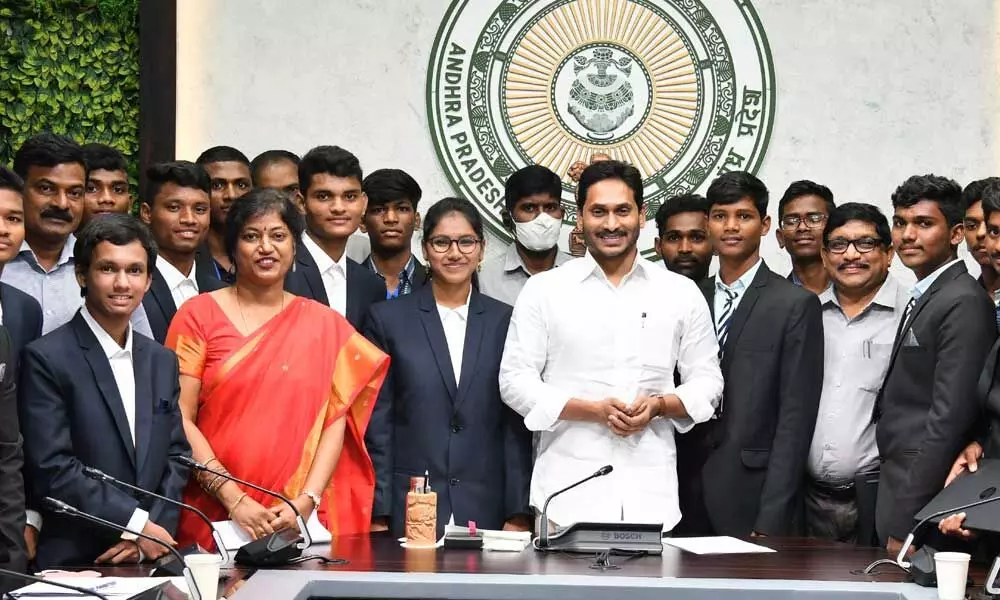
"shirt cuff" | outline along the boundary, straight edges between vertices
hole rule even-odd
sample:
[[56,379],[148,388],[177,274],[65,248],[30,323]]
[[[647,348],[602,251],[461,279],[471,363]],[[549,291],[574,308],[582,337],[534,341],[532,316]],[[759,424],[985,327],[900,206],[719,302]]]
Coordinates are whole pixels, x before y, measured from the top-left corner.
[[43,523],[43,519],[41,514],[35,510],[27,509],[26,512],[26,524],[30,526],[40,533]]
[[[141,532],[149,520],[149,513],[141,508],[136,508],[128,522],[126,528],[132,531]],[[135,541],[139,538],[132,533],[122,532],[121,539],[128,541]]]
[[679,398],[689,417],[673,418],[672,420],[676,429],[681,433],[685,433],[694,427],[695,424],[708,421],[715,414],[715,406],[710,402],[705,402],[697,400],[685,399],[689,390],[684,390],[682,385],[673,392]]
[[570,394],[561,396],[552,397],[537,401],[524,418],[525,427],[530,431],[551,431],[557,422],[564,408],[571,398]]

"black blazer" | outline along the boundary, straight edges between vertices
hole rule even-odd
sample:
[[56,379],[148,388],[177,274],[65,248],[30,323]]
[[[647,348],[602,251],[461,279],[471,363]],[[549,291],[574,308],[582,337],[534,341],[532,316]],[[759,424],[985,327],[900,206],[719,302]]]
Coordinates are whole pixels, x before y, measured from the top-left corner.
[[[169,326],[177,310],[171,293],[159,270],[154,268],[151,285],[149,290],[143,299],[143,305],[156,342],[164,344]],[[212,292],[228,285],[216,277],[214,265],[211,256],[198,252],[195,259],[195,278],[200,293]]]
[[365,439],[377,474],[373,516],[389,516],[393,534],[402,534],[410,476],[421,476],[429,470],[431,487],[438,493],[438,532],[440,536],[452,513],[456,524],[465,525],[472,519],[481,528],[500,529],[511,516],[530,514],[528,496],[531,471],[531,436],[520,417],[502,401],[497,380],[512,308],[474,290],[471,297],[459,385],[455,379],[447,342],[430,285],[410,294],[372,307],[367,319],[366,336],[391,357],[389,373],[379,395]]
[[954,459],[971,437],[983,404],[976,394],[976,387],[990,348],[997,336],[993,303],[983,289],[968,273],[961,261],[943,272],[913,306],[906,322],[901,324],[894,344],[886,377],[876,402],[877,440],[882,462],[876,512],[876,528],[883,544],[889,536],[903,541],[914,523],[913,516],[940,491]]
[[[25,468],[34,498],[53,497],[110,521],[126,526],[137,506],[148,511],[150,519],[172,533],[177,527],[178,509],[164,503],[133,495],[111,484],[92,480],[82,473],[82,466],[93,466],[119,479],[179,500],[188,475],[187,469],[168,459],[171,454],[191,454],[183,429],[178,402],[179,390],[178,362],[175,354],[141,335],[133,335],[133,358],[136,390],[135,427],[137,441],[134,448],[125,411],[108,359],[94,334],[79,312],[68,323],[28,345],[21,360],[19,407],[25,450]],[[44,522],[39,537],[36,560],[40,568],[88,564],[121,539],[117,533],[46,511],[43,507],[34,506],[43,514]]]
[[21,352],[26,345],[41,336],[42,326],[42,311],[37,300],[19,289],[6,283],[0,283],[0,306],[2,306],[4,326],[7,330],[12,344],[11,349],[15,362],[19,357]]
[[[23,456],[17,409],[16,380],[16,356],[14,346],[6,327],[0,327],[0,567],[23,572],[27,565],[24,543],[25,511],[25,490],[22,476]],[[0,578],[0,589],[4,588],[5,582]]]
[[[363,331],[365,317],[372,304],[385,301],[386,297],[386,288],[384,280],[369,269],[346,257],[347,271],[347,297],[345,318],[359,332]],[[300,239],[297,243],[295,267],[286,277],[284,290],[299,296],[309,298],[327,305],[330,305],[318,266],[308,250]]]
[[[763,262],[750,285],[745,291],[731,320],[721,364],[725,385],[721,418],[697,427],[687,434],[705,437],[706,456],[701,472],[704,501],[713,531],[720,535],[747,536],[753,531],[773,536],[795,534],[800,513],[806,461],[818,410],[823,374],[823,333],[821,307],[818,297],[775,274]],[[700,284],[714,316],[715,277]]]

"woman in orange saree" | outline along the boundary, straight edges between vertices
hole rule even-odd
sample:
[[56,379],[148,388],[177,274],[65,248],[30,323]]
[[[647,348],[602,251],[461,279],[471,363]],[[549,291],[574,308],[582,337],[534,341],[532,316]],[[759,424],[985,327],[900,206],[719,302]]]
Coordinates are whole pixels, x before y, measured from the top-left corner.
[[[294,260],[295,240],[302,231],[301,216],[285,195],[273,190],[255,190],[233,205],[227,219],[226,247],[238,272],[234,286],[190,299],[179,309],[168,331],[167,345],[178,354],[181,376],[181,407],[195,460],[215,470],[222,470],[289,497],[306,519],[316,509],[320,521],[334,536],[369,531],[375,475],[363,441],[364,434],[388,366],[388,358],[352,328],[343,317],[322,304],[283,292],[283,281]],[[197,507],[214,521],[232,519],[254,539],[295,524],[291,510],[263,494],[209,474],[199,474],[189,482],[183,500]],[[181,517],[177,538],[180,545],[196,542],[207,548],[213,544],[208,526],[188,513]]]

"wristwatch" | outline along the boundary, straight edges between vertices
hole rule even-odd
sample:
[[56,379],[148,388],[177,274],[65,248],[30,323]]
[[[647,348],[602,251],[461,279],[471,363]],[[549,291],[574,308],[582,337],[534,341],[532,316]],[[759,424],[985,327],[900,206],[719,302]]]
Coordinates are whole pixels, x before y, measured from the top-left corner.
[[321,502],[321,496],[317,494],[310,491],[304,491],[300,494],[306,496],[311,499],[314,505],[313,510],[318,510],[320,506]]

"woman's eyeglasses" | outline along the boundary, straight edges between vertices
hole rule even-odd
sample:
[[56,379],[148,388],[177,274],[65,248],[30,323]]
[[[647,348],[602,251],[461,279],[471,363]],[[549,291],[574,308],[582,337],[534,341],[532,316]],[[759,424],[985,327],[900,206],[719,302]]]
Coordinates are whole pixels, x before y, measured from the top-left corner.
[[472,254],[477,248],[482,241],[476,237],[470,236],[465,236],[455,239],[444,236],[435,236],[428,240],[430,247],[436,252],[440,254],[447,253],[453,244],[457,246],[458,250],[464,255]]

